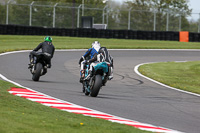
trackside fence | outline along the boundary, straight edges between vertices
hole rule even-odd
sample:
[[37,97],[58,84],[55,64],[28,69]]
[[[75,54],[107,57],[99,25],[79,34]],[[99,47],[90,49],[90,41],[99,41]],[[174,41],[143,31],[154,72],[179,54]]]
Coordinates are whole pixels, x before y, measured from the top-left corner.
[[[175,41],[179,41],[179,32],[169,31],[144,31],[124,30],[114,30],[94,29],[88,29],[78,28],[74,29],[60,28],[51,28],[37,27],[29,26],[9,25],[0,25],[0,34],[3,35],[47,35],[60,36],[79,37],[98,38],[108,38],[125,39],[129,39],[148,40],[158,40]],[[200,34],[198,33],[189,32],[189,41],[192,42],[200,42]]]
[[81,28],[81,17],[86,16],[92,16],[94,19],[94,24],[107,24],[107,29],[124,30],[130,30],[153,31],[183,31],[196,32],[200,33],[200,13],[196,12],[192,12],[186,15],[183,11],[175,11],[168,9],[161,11],[157,11],[156,9],[148,10],[137,10],[136,8],[132,8],[113,7],[109,2],[106,4],[85,4],[53,2],[53,1],[15,0],[0,0],[0,24],[14,25],[33,26],[52,28]]

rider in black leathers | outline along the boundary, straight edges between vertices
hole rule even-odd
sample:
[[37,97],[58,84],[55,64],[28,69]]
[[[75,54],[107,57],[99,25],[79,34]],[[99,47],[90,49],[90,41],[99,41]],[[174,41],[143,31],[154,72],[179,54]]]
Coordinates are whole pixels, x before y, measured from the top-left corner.
[[37,55],[37,52],[40,48],[42,51],[43,54],[44,52],[44,59],[47,64],[47,68],[51,68],[51,60],[53,57],[55,49],[54,45],[52,43],[52,38],[50,36],[46,36],[44,39],[44,42],[40,43],[35,49],[33,49],[32,53],[31,51],[29,55],[30,61],[29,68],[33,68],[32,67],[35,62],[34,61],[34,55]]
[[114,68],[113,63],[113,58],[109,53],[106,47],[101,47],[99,50],[98,54],[96,54],[92,57],[94,58],[89,59],[86,63],[86,64],[90,64],[90,68],[88,76],[84,79],[88,79],[87,80],[92,76],[94,72],[93,67],[97,64],[95,63],[91,63],[93,62],[97,62],[95,61],[100,62],[107,62],[105,63],[109,64],[108,74],[107,72],[106,75],[107,75],[109,80],[111,80],[113,77],[113,66]]

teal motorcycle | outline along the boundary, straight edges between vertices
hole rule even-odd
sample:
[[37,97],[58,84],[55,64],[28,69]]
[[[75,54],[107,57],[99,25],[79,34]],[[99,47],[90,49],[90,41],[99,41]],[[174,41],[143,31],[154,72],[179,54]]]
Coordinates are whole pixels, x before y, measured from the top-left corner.
[[[104,62],[100,62],[102,63],[98,63],[95,67],[94,65],[94,71],[92,77],[88,80],[83,81],[83,91],[85,94],[86,95],[90,95],[92,97],[97,97],[102,86],[104,86],[108,79],[108,77],[106,73],[108,73],[108,66],[110,65]],[[89,65],[86,65],[85,74],[85,78],[88,74],[89,70]]]

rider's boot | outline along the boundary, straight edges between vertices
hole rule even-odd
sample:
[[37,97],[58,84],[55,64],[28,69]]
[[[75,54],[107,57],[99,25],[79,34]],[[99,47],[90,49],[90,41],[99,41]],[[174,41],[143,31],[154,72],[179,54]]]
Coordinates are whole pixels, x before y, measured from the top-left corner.
[[108,77],[108,81],[109,80],[113,79],[113,68],[111,67],[109,67]]
[[112,80],[113,79],[113,75],[112,75],[108,77],[108,80]]
[[44,66],[44,68],[42,72],[42,75],[44,75],[48,72],[47,71],[48,66]]
[[34,59],[32,57],[30,60],[30,64],[27,65],[29,65],[28,69],[31,69],[33,67],[34,63]]

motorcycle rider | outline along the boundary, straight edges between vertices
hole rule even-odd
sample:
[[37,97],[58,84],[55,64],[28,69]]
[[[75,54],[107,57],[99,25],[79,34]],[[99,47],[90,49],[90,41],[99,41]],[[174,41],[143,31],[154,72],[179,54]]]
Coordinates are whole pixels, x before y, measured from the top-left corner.
[[46,36],[45,38],[44,36],[44,42],[40,43],[35,49],[33,49],[32,53],[31,51],[29,55],[30,61],[29,68],[32,68],[36,62],[36,58],[35,55],[37,55],[37,51],[41,49],[42,53],[44,53],[44,59],[47,65],[46,67],[49,68],[51,68],[51,60],[53,57],[55,49],[54,45],[52,43],[52,38],[50,36]]
[[92,78],[94,71],[94,66],[95,66],[100,62],[106,62],[104,63],[108,64],[108,73],[106,73],[106,76],[108,76],[108,80],[111,80],[113,77],[113,58],[109,53],[106,47],[101,47],[98,53],[99,54],[94,55],[94,57],[88,60],[87,60],[86,64],[90,64],[90,69],[88,73],[89,73],[87,77],[86,76],[84,80],[89,80],[91,76]]
[[89,48],[85,53],[80,59],[79,61],[79,65],[81,65],[80,74],[80,81],[82,84],[84,76],[85,72],[85,60],[87,60],[93,58],[94,55],[97,54],[98,54],[99,50],[101,47],[99,42],[98,41],[94,41],[92,44],[92,48]]

